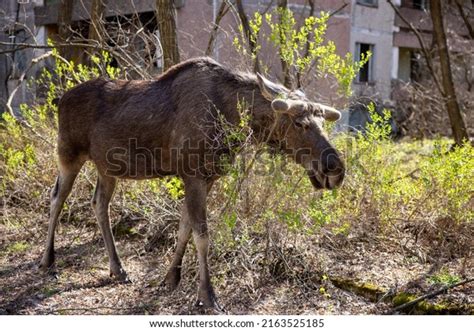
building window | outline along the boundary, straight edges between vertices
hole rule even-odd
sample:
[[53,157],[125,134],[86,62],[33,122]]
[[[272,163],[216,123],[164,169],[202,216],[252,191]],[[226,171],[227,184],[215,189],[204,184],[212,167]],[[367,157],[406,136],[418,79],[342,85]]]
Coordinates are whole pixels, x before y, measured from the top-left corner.
[[401,3],[401,7],[414,8],[412,9],[423,10],[429,10],[429,0],[402,0]]
[[356,78],[356,82],[373,82],[373,70],[374,54],[375,56],[374,49],[374,45],[370,44],[360,43],[356,43],[355,58],[358,62],[362,59],[362,55],[366,56],[369,51],[372,55],[369,59],[360,70]]
[[378,0],[357,0],[356,2],[361,5],[368,6],[377,7],[378,5]]
[[414,9],[423,10],[428,10],[429,8],[429,0],[413,0],[413,7]]

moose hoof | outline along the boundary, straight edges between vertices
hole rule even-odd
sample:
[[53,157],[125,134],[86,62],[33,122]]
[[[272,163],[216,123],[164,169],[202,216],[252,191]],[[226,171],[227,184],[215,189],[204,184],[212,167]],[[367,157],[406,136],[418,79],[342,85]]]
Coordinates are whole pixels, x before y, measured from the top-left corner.
[[54,251],[48,249],[48,250],[45,251],[39,264],[38,267],[41,271],[46,272],[50,271],[54,265],[55,259]]
[[54,259],[47,259],[43,258],[37,266],[38,271],[45,273],[49,275],[53,275],[55,274],[54,265]]
[[173,283],[169,283],[165,280],[161,282],[159,286],[160,290],[164,293],[162,294],[170,294],[175,291],[178,285],[179,284]]
[[175,291],[179,284],[180,280],[180,276],[178,273],[174,272],[168,272],[164,279],[160,285],[160,286],[164,291],[166,293],[170,293],[174,291]]
[[208,294],[199,297],[196,303],[196,307],[203,310],[208,311],[210,310],[214,312],[220,313],[224,313],[226,311],[218,304],[216,296],[212,293],[208,293]]
[[44,266],[41,264],[40,263],[37,267],[37,271],[43,275],[48,277],[52,277],[54,279],[58,279],[59,277],[58,273],[54,267],[52,266],[48,267]]
[[110,276],[115,279],[121,283],[131,283],[131,281],[124,269],[120,267],[115,270],[111,269],[110,272]]

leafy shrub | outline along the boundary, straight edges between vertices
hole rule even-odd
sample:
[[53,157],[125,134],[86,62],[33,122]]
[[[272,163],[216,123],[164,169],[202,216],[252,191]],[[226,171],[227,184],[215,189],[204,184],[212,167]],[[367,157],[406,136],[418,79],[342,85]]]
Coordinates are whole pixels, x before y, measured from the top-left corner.
[[[352,92],[351,84],[357,73],[370,58],[371,53],[361,54],[361,61],[354,61],[352,54],[348,53],[343,57],[337,54],[334,42],[324,39],[327,28],[327,23],[330,16],[328,12],[321,12],[319,17],[310,16],[306,18],[303,25],[299,28],[292,11],[285,8],[277,7],[272,13],[268,13],[263,16],[259,12],[254,13],[254,18],[249,21],[250,31],[250,40],[257,45],[250,55],[240,39],[236,36],[233,43],[237,51],[249,56],[254,61],[258,61],[258,55],[265,42],[275,48],[283,64],[288,76],[295,80],[295,76],[299,79],[307,75],[314,64],[316,75],[320,78],[329,75],[335,78],[342,93],[349,96]],[[239,29],[242,34],[244,29],[240,24]],[[265,67],[264,63],[259,62],[260,66]],[[270,30],[268,34],[265,33],[266,29]]]

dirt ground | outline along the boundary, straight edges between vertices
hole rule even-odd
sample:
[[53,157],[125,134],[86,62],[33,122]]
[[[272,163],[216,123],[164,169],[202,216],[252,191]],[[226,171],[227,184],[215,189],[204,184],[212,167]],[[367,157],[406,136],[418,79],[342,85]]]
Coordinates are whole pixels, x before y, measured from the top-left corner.
[[[196,298],[197,270],[194,247],[190,246],[185,257],[181,284],[174,293],[165,294],[159,285],[172,258],[176,229],[175,223],[165,227],[159,241],[153,242],[138,233],[120,234],[116,231],[118,250],[132,283],[121,284],[109,278],[108,261],[100,233],[94,220],[82,221],[63,219],[56,237],[56,275],[44,275],[36,269],[42,253],[45,236],[45,216],[32,214],[29,221],[14,225],[8,222],[0,223],[0,314],[195,314],[204,313],[194,306]],[[336,236],[322,231],[305,244],[306,252],[288,244],[281,250],[283,258],[271,267],[262,265],[261,251],[231,250],[215,252],[213,247],[210,260],[214,286],[220,302],[228,314],[383,314],[390,313],[393,306],[385,301],[378,302],[335,286],[329,277],[336,277],[374,284],[388,292],[403,290],[418,295],[428,293],[441,285],[429,283],[429,276],[441,270],[467,278],[474,277],[474,263],[470,258],[463,257],[432,261],[424,258],[423,254],[406,250],[397,240],[361,234],[347,237]],[[455,288],[432,299],[428,302],[470,306],[474,305],[474,282]],[[147,228],[146,220],[137,220],[134,227]],[[14,217],[15,211],[10,209],[8,217]]]

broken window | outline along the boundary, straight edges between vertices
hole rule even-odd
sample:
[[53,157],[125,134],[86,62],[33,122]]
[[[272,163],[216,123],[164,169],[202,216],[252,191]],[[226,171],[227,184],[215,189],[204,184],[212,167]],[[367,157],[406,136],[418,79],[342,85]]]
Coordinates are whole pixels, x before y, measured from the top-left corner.
[[362,59],[363,54],[365,59],[369,52],[373,55],[369,59],[360,70],[356,78],[356,82],[373,82],[373,69],[374,49],[374,45],[370,44],[362,43],[356,43],[356,48],[355,52],[356,60],[359,61]]
[[398,74],[397,78],[402,81],[407,82],[420,82],[424,77],[424,66],[423,59],[419,51],[415,49],[404,48],[400,48],[399,51]]
[[357,0],[357,4],[368,6],[371,6],[376,7],[378,4],[378,0]]
[[429,0],[402,0],[401,5],[401,7],[406,7],[421,10],[429,10]]
[[423,10],[428,10],[429,8],[429,0],[413,0],[413,7],[414,9]]

